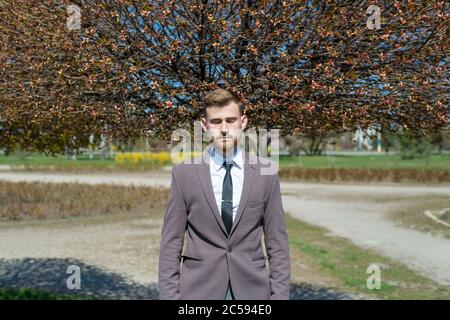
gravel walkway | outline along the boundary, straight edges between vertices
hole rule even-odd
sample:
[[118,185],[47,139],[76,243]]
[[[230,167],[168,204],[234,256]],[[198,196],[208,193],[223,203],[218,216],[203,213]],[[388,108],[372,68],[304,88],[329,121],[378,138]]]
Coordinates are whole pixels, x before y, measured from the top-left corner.
[[[154,298],[157,266],[157,248],[159,244],[151,239],[160,239],[154,236],[160,232],[160,222],[149,219],[140,219],[118,224],[113,223],[88,226],[70,226],[59,228],[45,228],[33,227],[0,229],[0,287],[43,280],[36,286],[44,288],[46,284],[53,283],[52,288],[61,284],[61,277],[67,277],[65,271],[69,262],[74,259],[84,266],[87,274],[85,285],[88,293],[114,298]],[[359,246],[374,249],[380,253],[401,261],[422,274],[444,285],[450,285],[450,241],[416,231],[398,227],[383,217],[384,213],[392,207],[384,203],[377,205],[364,199],[371,196],[402,197],[411,197],[427,195],[450,195],[450,186],[422,186],[354,184],[337,184],[282,182],[284,209],[295,217],[310,223],[328,228],[332,233],[347,238]],[[93,184],[110,183],[170,187],[170,172],[152,173],[76,174],[64,173],[14,172],[0,172],[0,180],[11,181],[72,182]],[[355,298],[324,288],[315,288],[305,285],[300,285],[292,289],[293,299],[324,298]],[[104,281],[97,282],[96,273],[112,279],[110,289],[95,284],[108,283]],[[9,270],[29,270],[43,271],[47,276],[35,277],[25,272],[13,273]],[[121,294],[114,293],[113,286],[131,286],[129,291],[124,289]],[[46,272],[48,265],[49,271],[57,267],[58,272]],[[111,255],[111,248],[116,249]],[[85,250],[90,247],[96,250]]]

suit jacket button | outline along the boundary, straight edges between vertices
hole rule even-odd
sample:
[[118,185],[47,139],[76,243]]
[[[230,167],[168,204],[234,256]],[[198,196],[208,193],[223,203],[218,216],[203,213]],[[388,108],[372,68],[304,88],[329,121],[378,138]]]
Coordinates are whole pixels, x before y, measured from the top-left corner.
[[230,253],[232,250],[229,246],[227,249],[227,253],[228,251]]

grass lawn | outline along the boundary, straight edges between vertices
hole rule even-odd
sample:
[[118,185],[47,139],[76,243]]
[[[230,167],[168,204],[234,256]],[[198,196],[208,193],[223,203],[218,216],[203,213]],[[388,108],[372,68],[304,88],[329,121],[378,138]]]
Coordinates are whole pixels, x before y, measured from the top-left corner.
[[[436,155],[432,155],[428,163],[427,163],[425,158],[420,158],[409,160],[402,160],[400,156],[380,154],[381,155],[360,155],[362,156],[340,155],[334,157],[334,168],[373,168],[382,169],[405,168],[428,169],[446,169],[450,170],[450,154]],[[293,157],[282,155],[284,156],[280,156],[280,167],[296,166],[304,168],[331,168],[331,158],[328,156],[303,156]]]
[[424,214],[424,210],[439,211],[445,208],[450,208],[450,197],[445,195],[436,195],[434,196],[429,195],[425,196],[421,196],[410,199],[397,209],[393,210],[386,216],[391,219],[401,226],[412,229],[449,239],[450,239],[450,228],[434,221]]
[[109,159],[103,159],[99,156],[94,156],[94,159],[89,159],[88,155],[83,155],[77,156],[77,160],[73,160],[64,155],[48,156],[38,154],[34,154],[26,157],[22,158],[17,155],[10,155],[8,156],[0,155],[0,165],[20,166],[24,166],[26,170],[77,171],[105,171],[128,170],[146,170],[158,168],[160,167],[152,163],[147,162],[138,165],[126,164],[118,165],[113,158]]
[[88,296],[76,295],[67,295],[55,294],[33,289],[22,288],[20,289],[0,288],[0,300],[93,300],[93,297]]
[[[135,165],[121,166],[115,163],[114,159],[101,159],[98,155],[91,160],[85,155],[79,155],[75,161],[70,159],[63,155],[56,156],[56,157],[34,154],[21,159],[18,155],[13,154],[8,156],[0,155],[0,165],[25,166],[29,169],[44,169],[48,167],[58,170],[105,170],[118,170],[122,169],[129,170],[149,169],[155,167],[151,165]],[[432,155],[428,163],[425,159],[421,158],[410,160],[402,160],[400,156],[380,154],[381,155],[363,155],[359,156],[345,155],[334,156],[334,168],[379,168],[383,169],[404,168],[431,169],[446,169],[450,170],[450,154],[436,155]],[[295,166],[303,168],[331,168],[331,158],[328,156],[303,156],[293,157],[282,155],[280,158],[280,167],[288,167]]]
[[93,160],[89,159],[87,155],[82,155],[78,156],[76,161],[70,159],[66,156],[62,155],[52,156],[48,156],[37,154],[33,154],[22,158],[15,154],[12,154],[7,156],[3,155],[0,155],[0,164],[17,165],[60,165],[71,164],[76,163],[81,166],[85,165],[89,165],[106,166],[114,164],[114,159],[102,159],[98,156],[95,156]]
[[[305,280],[304,276],[305,270],[314,270],[316,274],[321,274],[332,287],[342,292],[358,294],[371,298],[380,299],[450,299],[450,287],[442,286],[410,269],[401,263],[370,250],[358,247],[342,237],[330,236],[327,229],[308,224],[293,218],[287,214],[286,219],[288,230],[292,264],[292,277]],[[377,264],[381,270],[381,288],[370,290],[366,287],[367,278],[371,275],[365,272],[370,264]],[[305,265],[304,269],[298,266]]]

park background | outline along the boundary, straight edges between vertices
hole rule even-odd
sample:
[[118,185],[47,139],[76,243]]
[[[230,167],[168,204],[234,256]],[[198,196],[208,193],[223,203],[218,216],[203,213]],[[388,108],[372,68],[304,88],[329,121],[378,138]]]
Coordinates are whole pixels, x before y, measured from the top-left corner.
[[[232,88],[242,97],[250,127],[259,130],[280,129],[279,148],[272,148],[273,140],[247,144],[252,151],[264,150],[278,161],[292,262],[291,299],[450,299],[450,143],[448,131],[448,35],[449,5],[442,1],[216,1],[199,0],[185,1],[51,1],[39,2],[0,0],[0,299],[158,299],[157,278],[160,233],[170,184],[174,130],[183,129],[193,135],[194,123],[202,113],[202,94],[218,87]],[[71,266],[80,267],[80,289],[68,287]],[[373,266],[380,268],[381,288],[368,286]]]

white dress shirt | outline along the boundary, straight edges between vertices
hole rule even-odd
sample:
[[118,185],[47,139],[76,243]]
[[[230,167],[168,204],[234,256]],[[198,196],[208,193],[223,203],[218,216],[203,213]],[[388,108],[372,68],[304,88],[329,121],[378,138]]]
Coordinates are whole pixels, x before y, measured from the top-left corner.
[[[210,151],[210,160],[210,172],[213,189],[219,213],[221,214],[222,192],[224,178],[226,173],[226,169],[223,165],[225,158],[219,153],[215,151],[215,148],[211,148]],[[230,171],[232,180],[233,192],[233,223],[238,209],[243,186],[244,175],[243,156],[239,145],[238,144],[233,156],[233,165]]]

